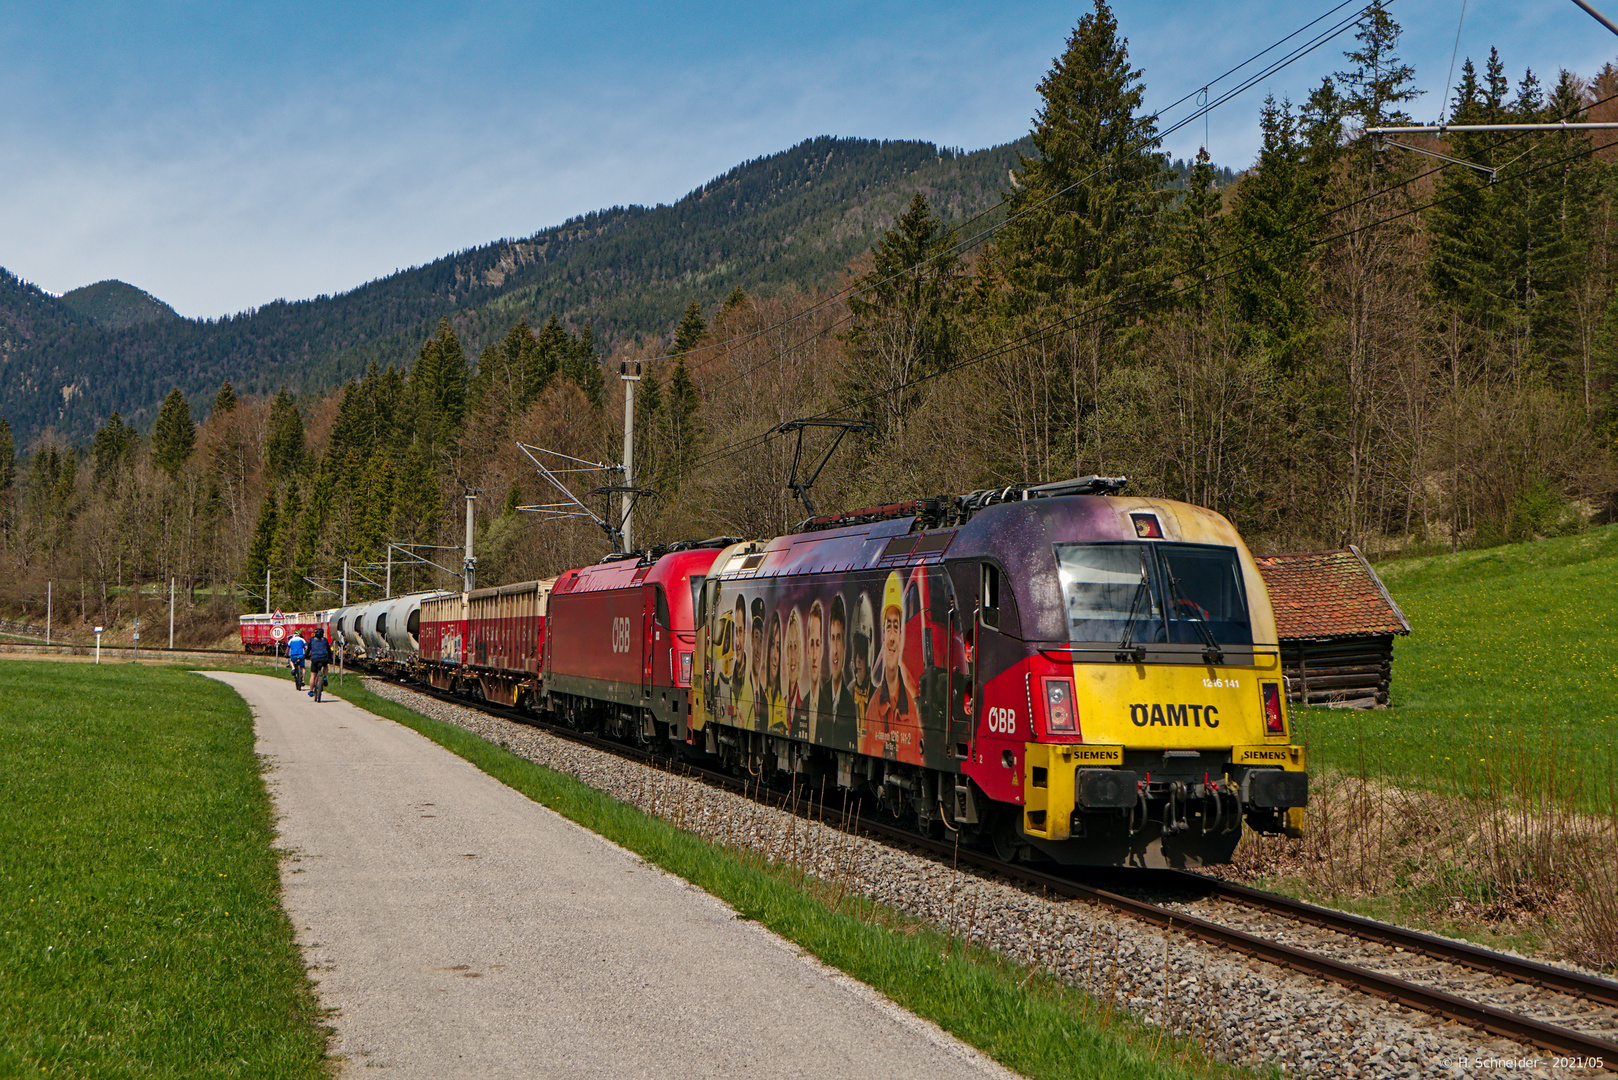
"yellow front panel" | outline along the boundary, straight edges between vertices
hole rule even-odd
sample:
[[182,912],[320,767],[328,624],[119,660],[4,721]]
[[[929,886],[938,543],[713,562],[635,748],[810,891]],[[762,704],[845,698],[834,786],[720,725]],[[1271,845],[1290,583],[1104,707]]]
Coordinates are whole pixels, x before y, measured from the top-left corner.
[[1286,743],[1286,735],[1266,735],[1260,680],[1278,682],[1281,678],[1278,654],[1258,654],[1253,667],[1176,664],[1075,664],[1076,701],[1085,743],[1118,744],[1140,749],[1201,749],[1229,747],[1240,744]]
[[[1075,767],[1073,763],[1073,747],[1030,743],[1025,748],[1025,784],[1024,827],[1028,833],[1050,840],[1065,840],[1070,836],[1071,818],[1075,803]],[[1036,786],[1036,769],[1043,770],[1045,784]]]

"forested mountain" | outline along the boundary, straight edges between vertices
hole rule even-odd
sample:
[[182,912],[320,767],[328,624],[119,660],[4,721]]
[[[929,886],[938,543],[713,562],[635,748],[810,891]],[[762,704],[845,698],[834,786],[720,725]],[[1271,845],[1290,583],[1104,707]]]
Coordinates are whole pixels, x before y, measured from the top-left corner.
[[0,408],[23,446],[47,426],[80,443],[115,409],[136,429],[148,428],[167,390],[178,385],[191,401],[204,401],[227,379],[241,392],[320,391],[364,370],[368,362],[406,363],[439,320],[448,316],[471,352],[480,349],[522,316],[537,326],[553,314],[576,329],[589,319],[596,341],[605,349],[637,335],[665,333],[690,302],[713,303],[735,290],[814,289],[832,283],[920,189],[949,221],[995,206],[1020,143],[966,154],[917,141],[877,141],[823,137],[738,166],[671,205],[615,207],[591,213],[523,239],[499,241],[391,275],[336,296],[267,304],[255,310],[215,320],[155,319],[139,322],[127,313],[130,290],[91,286],[57,300],[7,274],[0,295]]
[[102,328],[116,330],[147,323],[179,320],[180,316],[170,306],[138,288],[118,280],[107,280],[62,294],[62,303]]

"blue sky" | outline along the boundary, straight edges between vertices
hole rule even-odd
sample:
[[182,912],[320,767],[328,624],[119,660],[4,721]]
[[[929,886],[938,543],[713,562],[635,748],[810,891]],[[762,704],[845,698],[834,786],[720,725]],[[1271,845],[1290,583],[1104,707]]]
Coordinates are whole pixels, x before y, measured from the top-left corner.
[[[12,5],[0,25],[0,265],[54,293],[114,277],[143,287],[188,316],[220,316],[271,301],[339,291],[462,248],[524,235],[603,205],[668,202],[733,165],[816,135],[927,139],[972,150],[1022,136],[1037,105],[1035,86],[1090,3],[843,0],[798,4],[446,3],[89,3]],[[1334,5],[1243,0],[1119,0],[1114,9],[1154,108],[1161,108]],[[1459,50],[1480,60],[1497,44],[1514,79],[1530,66],[1548,83],[1562,67],[1588,76],[1618,54],[1618,40],[1568,0],[1469,0]],[[1242,168],[1256,152],[1256,114],[1265,91],[1298,99],[1341,62],[1347,34],[1211,116],[1206,132],[1216,161]],[[1413,111],[1426,120],[1437,116],[1462,4],[1392,0],[1390,10],[1406,29],[1400,51],[1428,92]],[[1175,156],[1191,156],[1205,135],[1200,121],[1165,146]]]

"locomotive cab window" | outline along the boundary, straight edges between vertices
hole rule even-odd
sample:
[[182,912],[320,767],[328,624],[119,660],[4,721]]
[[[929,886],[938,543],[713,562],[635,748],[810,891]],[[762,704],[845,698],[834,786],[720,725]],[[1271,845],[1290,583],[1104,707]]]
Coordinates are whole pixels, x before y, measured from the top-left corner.
[[670,610],[667,595],[662,585],[655,585],[655,605],[654,618],[657,625],[666,629],[670,627]]
[[707,606],[704,586],[707,580],[706,575],[693,575],[689,578],[692,597],[694,618],[694,625],[699,627],[705,624],[707,620]]
[[982,581],[980,601],[980,615],[984,624],[993,628],[998,628],[1000,624],[1000,573],[998,567],[985,563],[982,567]]
[[1158,542],[1148,545],[1127,543],[1057,544],[1055,550],[1070,640],[1077,643],[1202,644],[1204,633],[1222,645],[1251,645],[1251,627],[1240,565],[1235,548]]

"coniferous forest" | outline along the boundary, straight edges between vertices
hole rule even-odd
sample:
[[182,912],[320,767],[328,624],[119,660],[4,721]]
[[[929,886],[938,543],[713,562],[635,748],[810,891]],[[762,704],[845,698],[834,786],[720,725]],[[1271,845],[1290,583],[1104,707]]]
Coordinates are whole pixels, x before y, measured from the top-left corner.
[[[1414,122],[1414,71],[1400,60],[1398,23],[1376,6],[1304,102],[1269,99],[1256,109],[1263,149],[1239,176],[1210,162],[1169,163],[1111,11],[1096,0],[1043,77],[1033,131],[953,188],[931,175],[884,209],[871,243],[845,213],[813,216],[815,273],[778,190],[715,180],[730,204],[684,211],[727,215],[751,197],[788,256],[727,279],[749,243],[672,255],[655,285],[612,293],[603,280],[639,281],[633,245],[599,246],[566,274],[468,302],[451,287],[372,307],[369,336],[332,320],[318,379],[232,376],[227,354],[167,380],[151,341],[204,331],[170,316],[125,327],[157,407],[126,417],[113,401],[82,440],[36,423],[0,427],[0,606],[37,623],[52,581],[58,621],[119,621],[175,578],[195,641],[227,633],[238,611],[259,609],[267,573],[274,607],[331,606],[346,563],[352,598],[379,594],[392,545],[460,545],[465,494],[475,493],[479,584],[546,576],[610,550],[595,521],[524,508],[580,504],[611,519],[618,500],[589,492],[623,483],[612,471],[563,473],[566,495],[541,477],[528,456],[573,468],[622,459],[625,372],[636,373],[634,484],[656,491],[635,512],[636,545],[715,535],[770,536],[808,515],[787,489],[799,435],[770,430],[794,418],[858,419],[812,489],[819,511],[1093,473],[1129,476],[1131,491],[1202,503],[1230,517],[1259,552],[1359,545],[1373,552],[1477,546],[1580,529],[1618,509],[1618,173],[1606,131],[1411,134],[1388,146],[1363,129]],[[1516,72],[1495,52],[1467,60],[1442,112],[1453,125],[1618,119],[1618,67],[1591,74]],[[6,316],[38,340],[102,341],[86,314],[24,297]],[[453,586],[456,579],[393,550],[393,590]],[[801,449],[811,463],[838,433],[811,427]],[[855,170],[835,182],[844,197],[871,176]],[[458,552],[422,549],[424,557],[457,568]],[[946,157],[925,143],[910,171]],[[604,212],[642,222],[655,211]],[[205,395],[194,380],[218,370]]]

